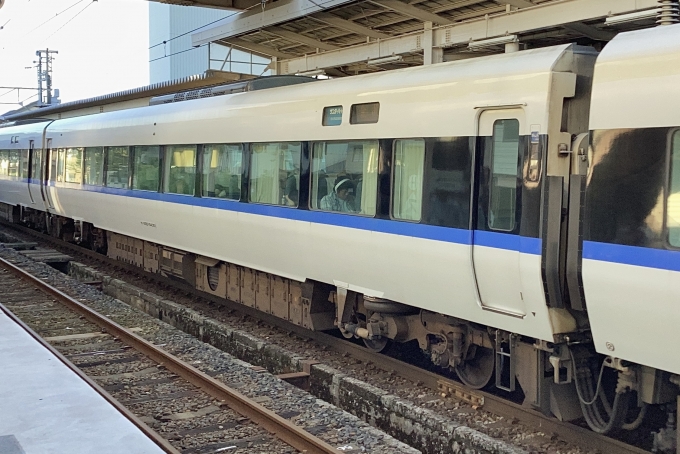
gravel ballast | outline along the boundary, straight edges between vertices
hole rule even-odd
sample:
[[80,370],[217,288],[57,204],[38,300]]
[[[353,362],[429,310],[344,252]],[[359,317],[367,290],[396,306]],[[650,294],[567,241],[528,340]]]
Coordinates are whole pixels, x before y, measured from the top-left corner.
[[[347,412],[281,380],[269,373],[260,371],[250,364],[201,341],[195,337],[171,326],[157,317],[153,317],[95,289],[57,271],[42,263],[32,261],[13,250],[0,247],[0,256],[31,273],[126,327],[135,329],[139,335],[177,356],[191,363],[195,367],[235,388],[240,392],[327,442],[346,452],[358,452],[414,454],[419,451],[387,435]],[[242,437],[245,444],[243,448],[252,447],[252,452],[265,453],[281,452],[280,449],[263,449],[267,446],[259,440],[248,440],[249,434],[244,432]],[[175,409],[188,415],[208,406],[209,402],[196,397],[195,406]],[[111,368],[111,372],[118,374],[134,371],[127,362],[114,365],[96,366]],[[133,401],[140,396],[132,390],[129,395],[130,405],[142,407],[155,404]],[[55,335],[63,332],[67,324],[58,323]],[[171,415],[157,414],[156,421]],[[181,447],[190,452],[194,444]],[[209,447],[212,440],[208,439],[205,446]],[[178,432],[175,436],[181,439],[182,434]],[[216,440],[215,449],[221,449]],[[155,422],[147,421],[153,428]],[[144,409],[152,413],[154,409]]]

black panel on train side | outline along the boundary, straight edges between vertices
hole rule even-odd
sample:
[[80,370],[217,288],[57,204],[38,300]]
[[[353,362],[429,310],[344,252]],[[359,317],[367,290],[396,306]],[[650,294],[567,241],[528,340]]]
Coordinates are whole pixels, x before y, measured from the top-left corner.
[[472,155],[472,147],[474,139],[467,137],[457,137],[455,138],[431,138],[425,139],[425,156],[423,200],[422,223],[432,225],[465,229],[469,229]]
[[607,243],[654,248],[665,248],[665,238],[663,230],[664,202],[664,188],[666,183],[670,128],[596,130],[592,132],[590,166],[586,189],[584,229],[584,240]]

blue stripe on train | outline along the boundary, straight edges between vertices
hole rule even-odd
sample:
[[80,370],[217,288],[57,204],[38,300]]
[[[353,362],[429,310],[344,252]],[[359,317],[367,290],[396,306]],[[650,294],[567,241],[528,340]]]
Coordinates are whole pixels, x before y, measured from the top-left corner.
[[475,230],[474,233],[474,243],[478,245],[502,249],[517,251],[529,254],[541,255],[541,240],[537,238],[526,237],[501,233]]
[[638,266],[675,271],[680,271],[680,251],[665,250],[642,247],[587,241],[583,242],[583,259],[588,259]]
[[[475,244],[530,254],[541,255],[541,239],[525,237],[503,233],[474,230],[474,234],[470,230],[372,218],[348,214],[301,210],[291,207],[268,205],[213,198],[200,198],[187,195],[160,193],[149,191],[134,190],[85,185],[81,188],[88,191],[159,201],[267,216],[320,224],[330,225],[433,240],[466,245],[473,245],[473,235]],[[80,185],[74,185],[72,189],[78,189]]]

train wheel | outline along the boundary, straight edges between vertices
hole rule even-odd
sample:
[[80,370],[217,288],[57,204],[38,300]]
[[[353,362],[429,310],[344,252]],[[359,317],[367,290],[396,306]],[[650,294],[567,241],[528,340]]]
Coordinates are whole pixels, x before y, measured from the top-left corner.
[[460,365],[455,368],[457,375],[464,384],[473,389],[480,389],[487,385],[492,377],[494,372],[494,350],[476,345],[471,345],[468,356]]
[[377,353],[381,352],[388,348],[391,344],[391,340],[385,337],[381,337],[375,340],[362,339],[366,347],[370,350]]

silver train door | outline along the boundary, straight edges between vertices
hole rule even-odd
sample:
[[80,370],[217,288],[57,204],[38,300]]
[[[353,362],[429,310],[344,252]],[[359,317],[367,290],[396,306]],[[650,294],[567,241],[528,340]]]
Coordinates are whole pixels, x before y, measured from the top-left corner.
[[52,144],[52,139],[46,139],[46,145],[44,149],[43,166],[43,170],[41,173],[41,194],[46,207],[48,211],[54,210],[54,208],[49,191],[50,173],[51,168],[53,172],[56,171],[57,152],[51,148]]
[[481,153],[477,153],[479,177],[476,183],[478,195],[476,203],[478,219],[473,234],[472,261],[481,305],[484,309],[519,317],[526,316],[526,308],[523,298],[520,265],[520,251],[521,238],[519,235],[520,207],[522,180],[522,155],[520,149],[520,131],[526,130],[524,112],[520,107],[481,111],[478,122],[478,143],[481,147]]
[[32,204],[35,204],[35,198],[32,192],[32,185],[33,179],[32,181],[34,162],[36,157],[35,154],[34,140],[30,140],[29,143],[28,175],[27,183],[29,196]]

